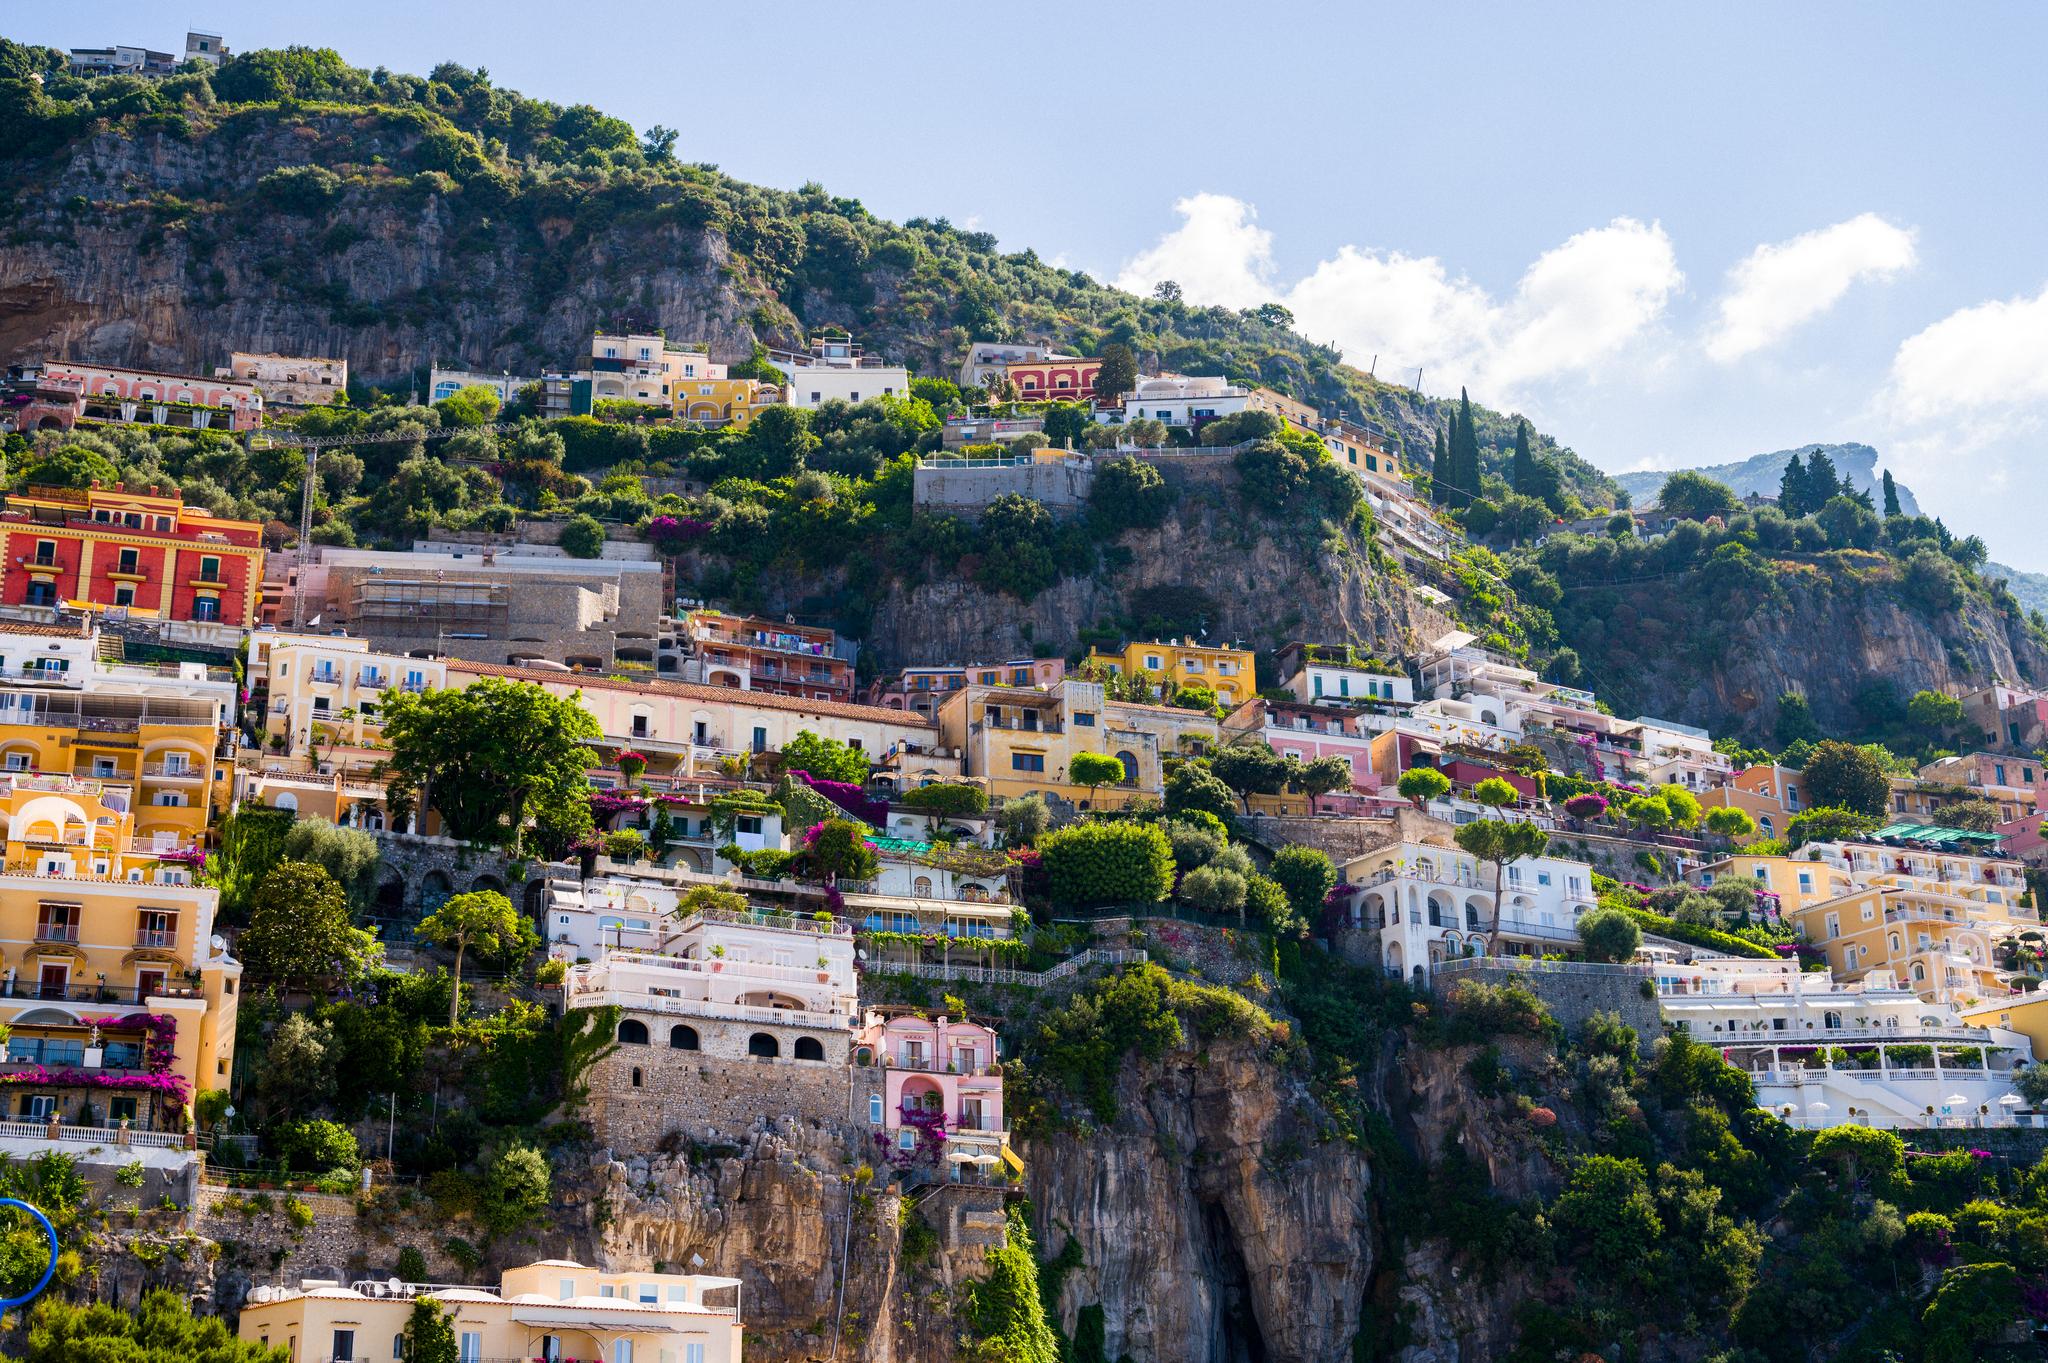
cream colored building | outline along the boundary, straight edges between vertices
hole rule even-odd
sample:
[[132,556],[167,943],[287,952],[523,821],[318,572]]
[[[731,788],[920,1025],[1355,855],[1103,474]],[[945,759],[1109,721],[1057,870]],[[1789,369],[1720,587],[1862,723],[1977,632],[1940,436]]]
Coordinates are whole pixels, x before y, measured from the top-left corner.
[[257,1287],[240,1311],[239,1338],[285,1351],[291,1363],[393,1363],[406,1357],[404,1332],[418,1300],[434,1300],[449,1317],[463,1363],[511,1363],[515,1360],[586,1360],[590,1363],[739,1363],[742,1353],[739,1279],[696,1275],[608,1272],[564,1260],[547,1260],[504,1271],[499,1289],[363,1280],[345,1287],[330,1280],[304,1280],[298,1289]]
[[[985,785],[993,801],[1037,793],[1077,804],[1118,807],[1141,795],[1159,796],[1164,790],[1165,758],[1201,756],[1220,745],[1220,723],[1208,714],[1174,707],[1109,700],[1101,684],[1071,677],[1047,688],[972,685],[948,694],[938,710],[939,744],[946,750],[960,752],[965,774]],[[1080,753],[1114,756],[1123,764],[1124,778],[1118,783],[1092,789],[1070,780],[1069,762]]]
[[216,377],[231,378],[253,383],[261,390],[267,403],[276,406],[310,406],[327,405],[345,399],[350,366],[345,358],[314,357],[232,351],[229,366],[216,370]]

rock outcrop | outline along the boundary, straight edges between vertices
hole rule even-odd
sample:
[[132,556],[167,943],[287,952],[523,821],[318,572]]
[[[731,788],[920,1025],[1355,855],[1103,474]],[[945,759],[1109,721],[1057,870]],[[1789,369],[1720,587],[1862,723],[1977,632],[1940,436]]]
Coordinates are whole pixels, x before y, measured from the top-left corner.
[[1058,1302],[1061,1326],[1071,1334],[1084,1308],[1101,1307],[1107,1357],[1146,1363],[1225,1363],[1248,1358],[1301,1363],[1348,1358],[1377,1251],[1372,1172],[1363,1152],[1342,1142],[1321,1140],[1312,1100],[1299,1080],[1246,1043],[1223,1043],[1201,1050],[1186,1048],[1126,1073],[1120,1087],[1121,1119],[1089,1136],[1032,1142],[1025,1150],[1042,1254],[1055,1257],[1072,1240],[1081,1261],[1065,1278]]

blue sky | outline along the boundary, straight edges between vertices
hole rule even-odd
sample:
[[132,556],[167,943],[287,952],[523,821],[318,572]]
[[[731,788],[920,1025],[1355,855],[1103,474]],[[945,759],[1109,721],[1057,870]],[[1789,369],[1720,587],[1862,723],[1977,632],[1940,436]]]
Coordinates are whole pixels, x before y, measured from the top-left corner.
[[2048,10],[2019,4],[1582,5],[1041,4],[1022,11],[873,1],[678,12],[648,39],[627,14],[513,0],[488,5],[364,0],[328,9],[216,1],[175,14],[158,3],[73,3],[10,15],[7,36],[65,46],[115,41],[177,46],[185,22],[222,31],[231,47],[331,44],[357,64],[420,71],[445,58],[487,67],[499,85],[682,130],[678,154],[772,186],[816,180],[888,217],[945,216],[1105,279],[1140,288],[1170,276],[1196,301],[1289,303],[1307,332],[1380,369],[1518,410],[1610,470],[1724,461],[1809,440],[1872,443],[1928,506],[2017,566],[2047,571],[2048,209],[2041,148],[2048,87],[2038,76]]

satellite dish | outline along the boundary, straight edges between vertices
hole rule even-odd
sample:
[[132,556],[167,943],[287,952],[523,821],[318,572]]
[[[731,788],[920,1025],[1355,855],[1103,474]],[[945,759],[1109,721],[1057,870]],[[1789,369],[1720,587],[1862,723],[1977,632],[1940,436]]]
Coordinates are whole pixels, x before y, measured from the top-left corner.
[[698,1269],[704,1267],[704,1261],[700,1255],[693,1253],[690,1257],[690,1264],[693,1269]]

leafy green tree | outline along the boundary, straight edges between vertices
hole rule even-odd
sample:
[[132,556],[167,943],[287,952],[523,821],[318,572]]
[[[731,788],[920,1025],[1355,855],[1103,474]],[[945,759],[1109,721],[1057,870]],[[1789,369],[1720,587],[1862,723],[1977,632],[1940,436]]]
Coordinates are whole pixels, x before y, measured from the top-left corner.
[[497,1234],[504,1234],[531,1223],[551,1202],[551,1182],[548,1162],[541,1152],[529,1145],[515,1143],[498,1152],[491,1162],[485,1181],[483,1207],[485,1223]]
[[1167,778],[1164,790],[1164,804],[1167,811],[1175,814],[1191,811],[1203,811],[1227,822],[1238,810],[1237,798],[1230,788],[1207,768],[1195,762],[1185,762]]
[[317,817],[297,820],[283,839],[282,854],[285,859],[319,865],[342,887],[352,907],[359,912],[367,907],[374,888],[380,853],[377,840],[360,829],[342,828]]
[[47,456],[28,465],[22,472],[20,486],[42,486],[81,489],[88,488],[96,481],[109,488],[122,477],[119,468],[102,454],[82,445],[63,445]]
[[940,817],[977,818],[985,814],[989,805],[988,793],[978,786],[961,783],[943,782],[904,791],[899,798],[899,804]]
[[1773,741],[1781,751],[1799,743],[1814,743],[1820,739],[1821,733],[1806,696],[1797,692],[1788,691],[1781,694],[1778,699]]
[[1587,960],[1597,962],[1626,962],[1633,959],[1641,943],[1641,929],[1634,919],[1620,909],[1600,908],[1586,914],[1579,920],[1578,931]]
[[847,744],[821,736],[807,729],[801,729],[781,750],[785,770],[806,772],[815,778],[859,785],[868,781],[871,761],[866,753]]
[[452,1323],[444,1308],[435,1300],[423,1297],[416,1299],[404,1330],[406,1345],[404,1356],[408,1363],[459,1363],[458,1345]]
[[1924,1342],[1922,1356],[1926,1363],[1973,1363],[1992,1356],[1991,1349],[2023,1316],[2017,1271],[2007,1262],[1961,1264],[1946,1270],[1920,1322]]
[[1640,1161],[1601,1155],[1583,1157],[1573,1171],[1569,1184],[1552,1208],[1551,1217],[1570,1242],[1591,1275],[1637,1291],[1652,1289],[1664,1228],[1649,1190],[1647,1175]]
[[1164,519],[1173,502],[1171,492],[1157,468],[1148,462],[1126,455],[1102,461],[1097,464],[1090,492],[1090,517],[1101,534],[1113,534],[1127,528],[1149,528],[1158,526]]
[[1227,745],[1213,754],[1210,764],[1210,772],[1238,795],[1248,811],[1248,797],[1251,793],[1278,795],[1284,791],[1297,765],[1262,741]]
[[1103,348],[1100,365],[1094,383],[1094,392],[1097,398],[1107,402],[1120,401],[1123,395],[1134,390],[1138,376],[1136,358],[1129,346],[1119,343],[1112,343]]
[[342,887],[320,866],[286,860],[272,868],[256,891],[248,925],[236,938],[235,949],[249,975],[284,985],[308,988],[359,979],[376,961],[382,952],[373,935],[353,926]]
[[1045,835],[1037,840],[1053,901],[1061,906],[1084,907],[1107,904],[1150,904],[1166,899],[1173,887],[1174,867],[1171,846],[1165,833],[1155,825],[1121,822],[1076,824]]
[[295,817],[290,811],[246,804],[219,822],[218,849],[208,860],[205,870],[207,882],[220,889],[222,917],[229,923],[243,921],[252,906],[258,886],[283,856],[285,843],[295,825]]
[[1296,844],[1281,848],[1274,856],[1270,871],[1271,878],[1281,887],[1294,914],[1302,922],[1312,924],[1319,920],[1325,898],[1337,883],[1337,872],[1329,856],[1317,848]]
[[[290,1355],[283,1347],[268,1347],[236,1338],[219,1316],[195,1317],[181,1295],[158,1288],[147,1293],[134,1309],[123,1309],[105,1302],[82,1306],[51,1294],[38,1301],[30,1314],[22,1363],[289,1363]],[[452,1350],[446,1363],[454,1363]]]
[[1941,741],[1961,729],[1965,719],[1965,710],[1960,700],[1940,692],[1922,689],[1908,701],[1907,710],[1909,720],[1932,741]]
[[1883,470],[1881,481],[1883,502],[1883,515],[1888,519],[1902,515],[1901,503],[1893,476],[1890,469]]
[[1438,769],[1431,767],[1414,767],[1402,774],[1397,783],[1398,793],[1415,803],[1418,809],[1448,793],[1452,784],[1449,778]]
[[1875,513],[1852,497],[1838,495],[1822,506],[1814,516],[1832,549],[1873,549],[1882,536],[1882,526]]
[[1024,846],[1033,844],[1046,830],[1050,823],[1049,812],[1041,796],[1032,795],[1006,800],[997,816],[997,826],[1008,846]]
[[1809,1156],[1816,1165],[1830,1167],[1835,1171],[1837,1186],[1845,1190],[1855,1190],[1866,1185],[1879,1196],[1891,1196],[1893,1187],[1904,1177],[1904,1142],[1896,1132],[1852,1125],[1827,1128],[1814,1138]]
[[1160,826],[1167,833],[1177,869],[1184,874],[1215,860],[1229,844],[1226,832],[1212,816],[1204,816],[1205,822],[1198,822],[1191,816],[1166,819]]
[[1068,779],[1074,784],[1094,789],[1106,785],[1117,784],[1127,778],[1123,761],[1113,756],[1082,751],[1071,758],[1068,765]]
[[1889,780],[1882,761],[1867,749],[1835,740],[1826,740],[1815,745],[1803,768],[1805,793],[1812,806],[1842,808],[1873,816],[1882,816],[1890,804]]
[[596,559],[601,557],[606,538],[604,526],[595,518],[586,514],[579,514],[566,522],[559,533],[558,544],[568,556],[580,559]]
[[1055,402],[1048,405],[1044,414],[1043,432],[1050,446],[1079,449],[1093,423],[1087,405],[1073,402]]
[[1549,837],[1546,831],[1532,823],[1494,819],[1476,821],[1458,827],[1453,835],[1459,847],[1481,861],[1492,861],[1495,866],[1493,909],[1488,934],[1487,955],[1497,955],[1504,912],[1502,891],[1506,867],[1522,858],[1539,855],[1548,849]]
[[1900,569],[1900,581],[1907,599],[1934,613],[1954,610],[1967,599],[1968,591],[1962,574],[1952,557],[1930,548],[1920,547],[1908,555]]
[[1353,772],[1349,761],[1339,756],[1331,755],[1318,758],[1300,765],[1293,781],[1310,800],[1312,814],[1316,809],[1316,801],[1323,795],[1351,789],[1353,782]]
[[392,752],[388,764],[395,783],[420,793],[421,802],[441,814],[447,834],[463,840],[510,845],[519,852],[529,820],[545,820],[558,829],[588,828],[587,775],[598,759],[587,743],[602,736],[595,719],[573,697],[557,698],[536,684],[486,677],[465,688],[399,694],[386,701],[383,735]]
[[872,844],[867,841],[867,827],[850,819],[827,820],[810,835],[801,857],[804,870],[815,879],[862,881],[873,879],[879,872],[879,857]]
[[453,974],[456,987],[451,990],[448,1023],[453,1028],[458,1018],[461,974],[465,952],[474,947],[483,954],[498,954],[523,945],[528,952],[539,945],[538,936],[531,923],[515,909],[504,894],[486,889],[453,896],[419,924],[417,932],[422,939],[455,951]]
[[1177,894],[1181,901],[1203,911],[1221,914],[1234,912],[1243,915],[1246,896],[1246,882],[1244,877],[1234,871],[1212,865],[1205,865],[1192,870],[1182,877]]
[[754,416],[739,439],[731,448],[733,471],[745,477],[763,481],[792,477],[803,470],[822,442],[811,430],[812,416],[806,409],[784,404],[767,406]]
[[1521,795],[1513,784],[1501,777],[1487,777],[1473,787],[1472,797],[1479,804],[1495,810],[1516,804]]
[[1305,925],[1294,915],[1285,890],[1270,877],[1255,873],[1245,878],[1244,912],[1249,921],[1265,926],[1278,936],[1294,936],[1299,934]]
[[1709,832],[1734,842],[1740,842],[1754,836],[1758,830],[1755,821],[1747,811],[1735,806],[1722,806],[1708,810],[1705,816],[1705,823]]
[[1455,471],[1451,468],[1447,430],[1440,427],[1436,430],[1431,467],[1431,500],[1434,505],[1448,505],[1449,487],[1455,480]]
[[495,389],[482,385],[469,385],[434,404],[434,408],[441,416],[444,425],[475,428],[490,424],[498,415],[502,401]]
[[2002,814],[1998,805],[1988,800],[1973,799],[1951,802],[1937,807],[1930,817],[1930,822],[1942,827],[1987,833],[1992,832],[2002,820]]
[[1702,521],[1717,517],[1725,521],[1739,509],[1740,503],[1731,489],[1724,484],[1691,470],[1681,470],[1669,476],[1658,495],[1658,505],[1664,512],[1687,520]]
[[1698,799],[1691,792],[1676,784],[1666,784],[1659,794],[1669,813],[1670,827],[1683,830],[1698,826],[1702,817],[1702,807]]
[[984,510],[979,527],[984,556],[976,579],[988,589],[1009,594],[1020,601],[1029,601],[1061,577],[1061,566],[1055,554],[1056,527],[1050,512],[1042,502],[1012,492],[995,497]]
[[1782,474],[1778,499],[1778,507],[1787,517],[1801,517],[1818,508],[1821,503],[1810,499],[1807,469],[1796,450],[1790,457]]
[[1788,850],[1796,850],[1808,843],[1836,841],[1869,833],[1879,826],[1880,817],[1837,807],[1817,807],[1789,819],[1783,833]]
[[268,1143],[289,1169],[296,1171],[324,1173],[336,1170],[354,1172],[361,1163],[356,1136],[346,1127],[334,1121],[302,1118],[284,1123],[269,1132]]

